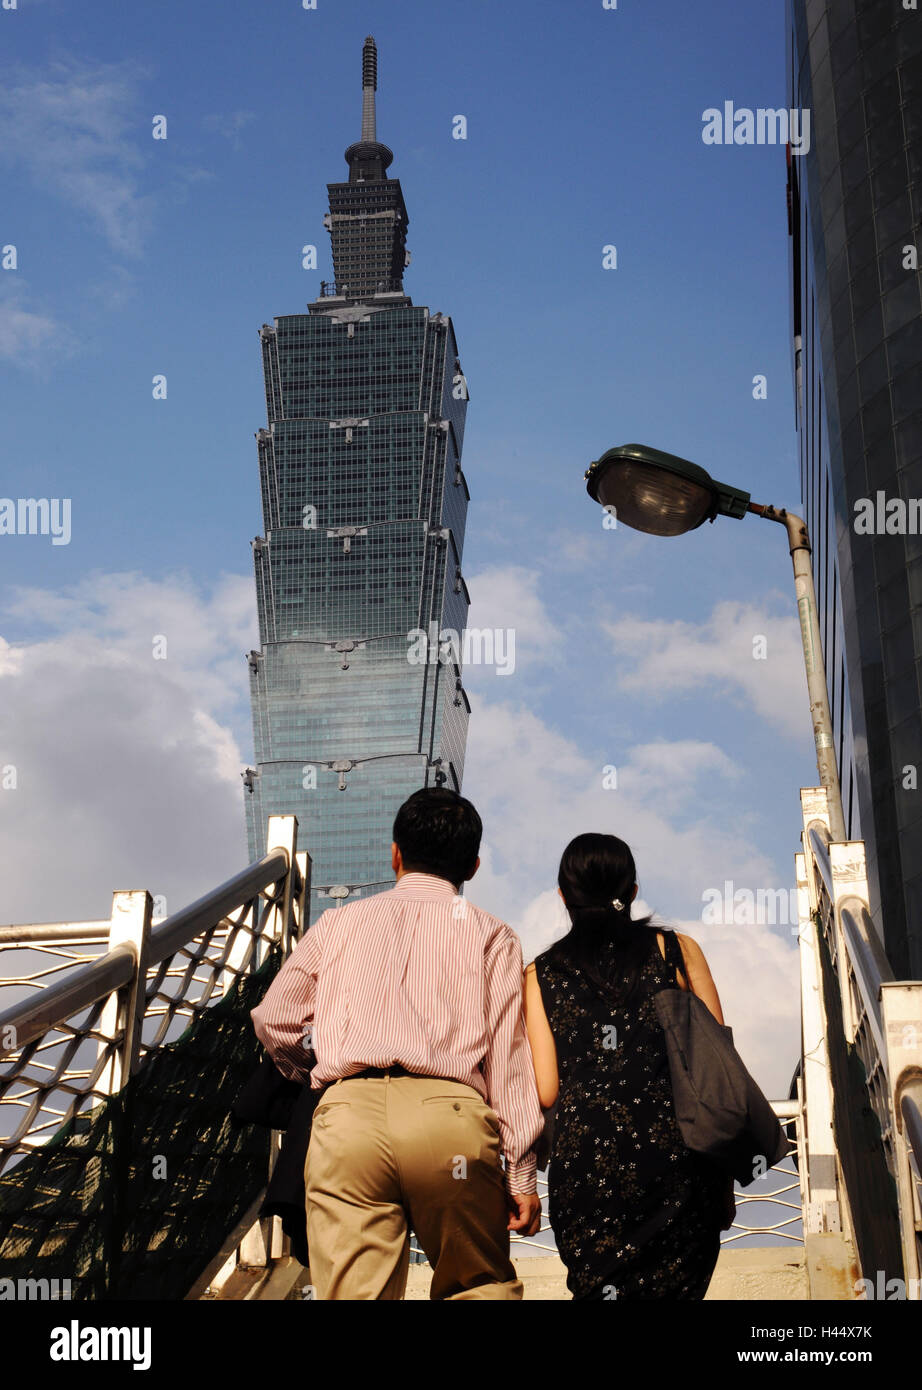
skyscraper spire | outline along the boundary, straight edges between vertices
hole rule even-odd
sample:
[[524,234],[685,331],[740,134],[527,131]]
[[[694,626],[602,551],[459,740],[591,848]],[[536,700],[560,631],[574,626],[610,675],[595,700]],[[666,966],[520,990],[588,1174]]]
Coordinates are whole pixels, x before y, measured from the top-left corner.
[[362,60],[362,83],[363,101],[361,142],[376,142],[376,123],[375,94],[377,86],[377,52],[373,37],[369,35],[364,41]]
[[330,212],[325,222],[330,231],[337,293],[357,300],[372,294],[403,294],[402,276],[409,257],[405,247],[408,218],[399,180],[389,177],[386,172],[393,159],[393,152],[376,138],[377,51],[373,36],[367,36],[362,49],[362,138],[348,147],[344,154],[349,168],[348,182],[329,184]]
[[344,154],[350,169],[349,179],[350,183],[379,181],[386,178],[386,171],[393,159],[393,153],[388,147],[377,140],[376,129],[377,51],[373,37],[369,35],[365,39],[362,52],[362,124],[360,141],[350,145]]

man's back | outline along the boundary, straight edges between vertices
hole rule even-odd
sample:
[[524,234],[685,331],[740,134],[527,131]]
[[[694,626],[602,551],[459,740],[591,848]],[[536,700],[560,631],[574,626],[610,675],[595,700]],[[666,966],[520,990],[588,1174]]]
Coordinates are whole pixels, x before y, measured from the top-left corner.
[[[494,969],[520,968],[518,941],[505,924],[462,899],[447,882],[423,874],[408,874],[391,890],[345,908],[327,912],[318,923],[320,961],[314,1035],[318,1066],[316,1085],[343,1073],[342,1066],[402,1064],[409,1070],[436,1076],[451,1075],[468,1082],[487,1052],[488,981]],[[348,1012],[337,1011],[334,1000],[348,999]]]
[[[456,1080],[476,1089],[498,1114],[503,1149],[511,1166],[525,1156],[541,1127],[531,1055],[520,1014],[522,957],[519,939],[503,921],[467,902],[447,881],[425,873],[404,873],[393,889],[324,913],[302,939],[252,1018],[257,1032],[285,1076],[308,1079],[316,1089],[370,1067],[383,1068],[396,1064],[415,1074]],[[533,1160],[515,1176],[533,1176]],[[309,1046],[317,1060],[310,1074]]]
[[465,901],[457,889],[477,871],[482,825],[473,805],[447,788],[423,788],[404,801],[395,818],[391,862],[397,880],[394,889],[324,913],[298,944],[252,1015],[256,1032],[282,1073],[324,1089],[315,1110],[305,1171],[311,1275],[321,1298],[400,1298],[405,1287],[411,1225],[433,1267],[432,1298],[520,1298],[522,1289],[509,1258],[509,1228],[533,1235],[540,1221],[534,1146],[544,1125],[523,1014],[522,951],[517,937],[504,923]]

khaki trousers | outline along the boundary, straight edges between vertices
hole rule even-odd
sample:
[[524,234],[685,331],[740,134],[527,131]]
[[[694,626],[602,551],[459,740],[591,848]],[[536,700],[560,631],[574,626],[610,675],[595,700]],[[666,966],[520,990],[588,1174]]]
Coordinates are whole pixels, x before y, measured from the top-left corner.
[[330,1085],[314,1113],[305,1169],[310,1275],[315,1297],[322,1300],[399,1300],[405,1296],[409,1261],[409,1226],[414,1230],[433,1269],[431,1299],[521,1299],[524,1291],[509,1257],[508,1218],[496,1115],[473,1088],[459,1082],[413,1076],[386,1076],[371,1078],[346,1078]]

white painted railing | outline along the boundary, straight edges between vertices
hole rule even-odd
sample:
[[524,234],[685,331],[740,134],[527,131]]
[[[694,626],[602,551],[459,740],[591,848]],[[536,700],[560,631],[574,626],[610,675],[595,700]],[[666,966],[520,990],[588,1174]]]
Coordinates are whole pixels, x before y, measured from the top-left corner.
[[224,994],[237,978],[257,969],[276,940],[286,955],[305,923],[309,888],[309,859],[296,851],[296,818],[272,817],[269,823],[268,855],[187,908],[153,925],[151,895],[144,891],[115,893],[110,922],[45,924],[0,928],[0,986],[9,995],[19,995],[0,1012],[0,1170],[8,1169],[23,1154],[45,1143],[63,1124],[115,1093],[142,1063],[181,1034],[193,1018]]
[[[864,842],[832,843],[825,789],[813,788],[802,791],[804,853],[797,857],[799,882],[807,911],[801,915],[801,938],[810,939],[815,953],[820,933],[838,982],[845,1045],[855,1048],[863,1066],[868,1101],[880,1125],[881,1143],[897,1191],[904,1277],[908,1298],[919,1299],[922,1262],[922,1210],[919,1179],[922,1168],[922,981],[896,981],[870,914]],[[868,1199],[857,1180],[846,1192],[840,1160],[830,1139],[829,1149],[837,1161],[824,1169],[846,1199],[843,1206],[856,1210]],[[827,1079],[829,1075],[824,1013],[816,1020],[824,1032],[817,1045]],[[815,1081],[815,1101],[808,1100],[808,1115],[823,1110],[822,1082]],[[810,1050],[805,1037],[805,1069]],[[874,1270],[863,1272],[873,1280]]]
[[[272,817],[266,857],[173,917],[153,922],[151,896],[145,892],[116,893],[109,922],[45,924],[0,928],[0,1168],[0,1172],[49,1138],[63,1123],[117,1092],[144,1061],[176,1038],[196,1015],[225,993],[234,980],[260,967],[273,941],[287,954],[305,926],[309,891],[309,858],[298,852],[294,817]],[[803,791],[804,851],[797,856],[803,1055],[796,1100],[773,1103],[791,1141],[790,1154],[751,1189],[737,1194],[737,1219],[723,1238],[723,1245],[802,1244],[812,1235],[851,1234],[851,1209],[862,1200],[860,1191],[847,1192],[836,1146],[820,951],[823,942],[839,984],[844,1033],[863,1061],[869,1101],[878,1118],[887,1162],[897,1187],[904,1270],[909,1290],[919,1290],[922,1259],[919,1174],[922,1167],[922,981],[895,982],[869,915],[862,843],[831,844],[823,789]],[[284,1246],[276,1223],[254,1225],[229,1263],[267,1265]],[[539,1178],[545,1213],[537,1236],[512,1240],[520,1254],[555,1250],[546,1214],[547,1182]]]

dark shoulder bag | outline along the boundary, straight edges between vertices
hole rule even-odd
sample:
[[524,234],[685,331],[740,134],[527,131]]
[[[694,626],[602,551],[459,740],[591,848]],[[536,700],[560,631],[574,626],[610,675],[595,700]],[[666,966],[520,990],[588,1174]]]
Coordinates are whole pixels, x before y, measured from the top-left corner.
[[654,1006],[666,1040],[677,1122],[685,1144],[692,1150],[707,1156],[745,1188],[758,1176],[757,1167],[773,1166],[785,1156],[789,1146],[772,1107],[742,1061],[734,1045],[731,1028],[718,1023],[705,1004],[692,992],[679,942],[673,931],[664,932],[668,960],[684,973],[690,989],[667,988],[654,995]]
[[285,1132],[268,1183],[260,1217],[279,1215],[284,1233],[290,1238],[293,1256],[306,1268],[309,1264],[306,1227],[306,1198],[304,1172],[314,1110],[325,1088],[312,1089],[309,1083],[288,1080],[277,1069],[267,1053],[246,1082],[231,1110],[232,1125],[253,1124]]

